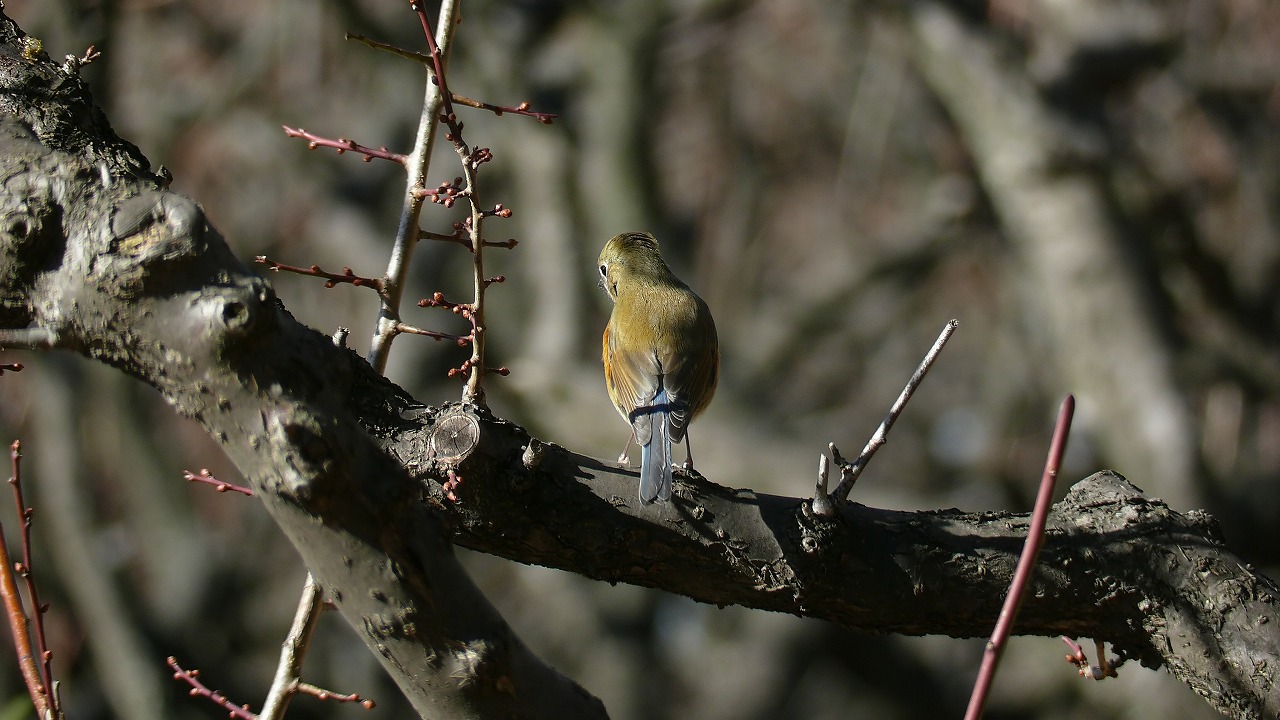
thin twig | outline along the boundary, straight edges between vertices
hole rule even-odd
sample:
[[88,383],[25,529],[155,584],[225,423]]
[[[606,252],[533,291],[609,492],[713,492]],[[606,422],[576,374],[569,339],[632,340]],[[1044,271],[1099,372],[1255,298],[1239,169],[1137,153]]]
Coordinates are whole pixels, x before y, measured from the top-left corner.
[[498,116],[509,113],[533,118],[544,124],[550,125],[559,116],[553,113],[538,112],[531,109],[531,103],[526,100],[515,107],[492,104],[452,93],[451,97],[453,102],[462,105],[491,112]]
[[[422,230],[419,235],[423,239],[455,243],[465,248],[471,253],[472,248],[464,223],[456,223],[455,232],[451,234],[445,234]],[[487,247],[500,247],[512,250],[519,243],[514,237],[504,241],[498,241],[484,240],[483,245]]]
[[[508,114],[520,115],[533,118],[544,124],[552,124],[559,115],[531,110],[531,102],[525,101],[515,106],[506,106],[489,103],[451,93],[451,101],[454,103],[491,112],[497,116]],[[371,48],[383,51],[433,67],[432,55],[409,50],[378,41],[359,34],[347,33],[345,39],[362,43]]]
[[820,454],[818,475],[812,509],[817,514],[823,516],[835,516],[836,508],[828,492],[830,462],[826,454]]
[[370,287],[380,292],[384,289],[383,279],[372,278],[356,275],[350,267],[344,267],[342,274],[326,271],[314,264],[309,267],[303,267],[284,264],[270,259],[262,254],[254,257],[254,263],[267,266],[268,270],[277,272],[281,271],[326,279],[325,288],[332,288],[341,283],[346,283],[358,287]]
[[465,347],[471,340],[470,336],[463,336],[424,329],[403,323],[397,325],[397,332],[418,335],[428,337],[437,340],[448,340],[456,342],[459,347]]
[[[424,201],[418,191],[425,189],[431,153],[434,146],[440,112],[446,101],[441,86],[428,81],[413,150],[409,154],[405,165],[408,177],[400,218],[380,297],[382,301],[377,325],[372,338],[368,360],[378,374],[384,374],[392,343],[399,333],[400,307],[413,249],[419,237],[419,220]],[[446,64],[457,24],[459,0],[443,0],[439,14],[439,36],[431,39],[430,43],[436,50],[442,66]]]
[[1044,539],[1044,534],[1053,494],[1068,438],[1075,404],[1074,396],[1068,395],[1062,402],[1048,453],[1027,536],[1012,582],[991,637],[988,642],[964,720],[978,720],[982,715],[986,700],[1000,659],[1005,647]]
[[1124,661],[1123,657],[1113,660],[1107,659],[1103,642],[1095,639],[1095,650],[1099,663],[1091,665],[1081,646],[1072,639],[1066,636],[1061,636],[1062,641],[1070,648],[1071,652],[1066,656],[1066,660],[1077,668],[1077,672],[1082,678],[1100,681],[1109,677],[1114,678],[1118,677],[1117,669]]
[[[41,674],[47,691],[53,689],[52,654],[48,646],[43,617],[48,608],[41,603],[37,585],[35,581],[31,550],[32,546],[30,532],[34,510],[26,505],[21,484],[21,448],[20,441],[16,440],[11,445],[12,474],[9,480],[13,493],[15,503],[21,522],[21,539],[22,563],[14,569],[23,577],[32,610],[31,620],[34,626],[36,643],[35,650],[41,660]],[[50,711],[54,717],[60,717],[62,713],[55,693],[48,692]]]
[[299,682],[294,688],[296,693],[310,695],[320,700],[344,703],[357,703],[366,709],[372,709],[377,706],[375,700],[363,698],[357,693],[344,694],[338,693],[304,682]]
[[464,194],[470,206],[470,215],[464,222],[473,259],[473,299],[468,317],[472,325],[471,340],[472,356],[458,369],[468,374],[463,396],[465,401],[484,404],[482,381],[487,369],[484,364],[487,328],[485,323],[484,298],[488,285],[484,273],[483,250],[485,246],[482,229],[483,219],[491,215],[510,217],[511,211],[499,204],[490,210],[482,208],[476,181],[478,167],[493,157],[486,147],[473,149],[464,141],[462,134],[463,126],[457,119],[452,104],[453,95],[448,87],[443,55],[434,38],[427,15],[419,1],[412,4],[418,15],[428,42],[434,78],[443,98],[440,119],[449,128],[445,138],[452,143],[461,161],[465,182]]
[[354,33],[346,33],[344,39],[361,43],[371,48],[389,53],[427,65],[431,64],[431,57],[427,54],[402,48],[369,38],[366,36]]
[[842,480],[831,495],[835,507],[842,505],[847,499],[855,482],[876,451],[887,442],[887,434],[934,363],[947,342],[958,327],[958,320],[953,319],[946,324],[933,345],[925,356],[884,419],[857,459],[851,464],[846,462],[832,443],[829,447],[834,460],[841,470]]
[[309,149],[314,150],[320,147],[326,147],[334,149],[340,154],[347,152],[353,152],[363,155],[364,162],[370,162],[375,158],[386,160],[404,166],[406,162],[406,155],[388,150],[385,146],[377,149],[365,146],[345,138],[334,139],[316,135],[301,128],[294,128],[286,125],[282,127],[288,137],[299,138],[307,141]]
[[206,686],[198,679],[200,670],[185,670],[177,662],[175,656],[169,656],[165,661],[173,671],[174,679],[183,681],[191,687],[189,694],[194,697],[203,697],[207,698],[227,711],[229,716],[236,720],[257,720],[258,716],[249,710],[247,705],[237,705],[221,693]]
[[248,496],[254,496],[253,491],[249,488],[219,480],[205,467],[198,474],[185,470],[183,472],[184,479],[190,482],[212,485],[217,492],[226,492],[230,491],[239,493]]
[[[24,609],[14,574],[15,568],[4,537],[2,525],[0,523],[0,597],[3,601],[10,627],[19,666],[38,718],[48,717],[52,710],[50,699],[52,695],[42,676],[41,669],[37,664],[29,630],[29,619]],[[18,477],[20,472],[20,445],[16,440],[11,448],[12,478]]]
[[259,716],[260,720],[281,720],[293,695],[299,691],[302,663],[319,619],[323,603],[323,593],[312,575],[308,573],[291,628],[282,646],[280,658],[272,685]]

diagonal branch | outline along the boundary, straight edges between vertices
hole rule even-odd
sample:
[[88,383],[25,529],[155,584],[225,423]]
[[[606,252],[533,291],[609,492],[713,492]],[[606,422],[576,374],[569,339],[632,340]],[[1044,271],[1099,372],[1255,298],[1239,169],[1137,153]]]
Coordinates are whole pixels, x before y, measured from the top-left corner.
[[[83,85],[41,57],[18,63],[0,63],[0,88],[20,87],[32,102],[0,103],[0,173],[24,193],[0,193],[0,263],[0,304],[27,309],[23,321],[57,343],[144,380],[168,399],[177,412],[197,419],[225,450],[325,591],[423,717],[599,718],[605,715],[601,702],[536,657],[477,588],[455,557],[439,516],[420,500],[421,487],[359,427],[346,398],[386,393],[392,387],[362,359],[290,317],[264,279],[235,257],[192,200],[158,187],[150,176],[124,173],[101,180],[113,167],[146,167],[146,160],[134,155],[99,165],[74,138],[52,135],[73,125],[45,125],[31,118],[69,95],[88,97]],[[0,53],[21,54],[21,31],[0,13]],[[137,154],[135,147],[103,140],[92,146]],[[32,234],[49,212],[65,220]],[[106,139],[115,137],[104,123],[92,128]],[[48,262],[51,249],[62,254]]]

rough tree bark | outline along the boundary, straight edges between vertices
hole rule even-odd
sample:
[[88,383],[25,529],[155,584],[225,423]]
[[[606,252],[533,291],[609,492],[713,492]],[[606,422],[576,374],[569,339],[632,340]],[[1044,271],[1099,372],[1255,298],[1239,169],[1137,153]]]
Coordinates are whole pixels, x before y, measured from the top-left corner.
[[[374,372],[363,359],[292,320],[265,281],[238,262],[192,200],[166,190],[136,148],[118,139],[77,78],[74,63],[61,68],[0,14],[0,345],[68,350],[107,363],[152,385],[181,413],[197,420],[226,449],[323,587],[425,717],[601,717],[600,702],[532,656],[455,562],[449,542],[603,579],[659,587],[715,604],[736,604],[821,618],[866,631],[977,636],[988,632],[1015,563],[1028,518],[1011,513],[899,512],[850,505],[835,519],[814,518],[802,499],[760,495],[685,478],[670,505],[637,506],[634,474],[531,438],[522,429],[470,406],[425,407]],[[1020,617],[1018,633],[1101,637],[1148,666],[1164,665],[1224,713],[1243,718],[1280,716],[1274,671],[1280,661],[1280,623],[1272,622],[1278,590],[1225,548],[1210,518],[1195,512],[1179,515],[1110,472],[1082,481],[1056,506],[1034,586]],[[439,479],[450,469],[465,476],[466,504],[445,503]]]

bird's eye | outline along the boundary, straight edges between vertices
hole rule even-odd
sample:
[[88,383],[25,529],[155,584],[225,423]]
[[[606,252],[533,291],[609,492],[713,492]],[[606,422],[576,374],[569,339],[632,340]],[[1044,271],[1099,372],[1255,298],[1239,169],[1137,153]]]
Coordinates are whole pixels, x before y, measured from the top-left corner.
[[600,275],[603,277],[607,277],[607,265],[601,264],[599,268]]

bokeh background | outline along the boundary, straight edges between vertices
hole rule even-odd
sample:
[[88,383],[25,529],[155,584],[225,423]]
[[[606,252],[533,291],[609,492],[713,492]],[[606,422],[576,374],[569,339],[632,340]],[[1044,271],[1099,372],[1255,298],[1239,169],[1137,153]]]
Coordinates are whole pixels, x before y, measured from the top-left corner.
[[[485,200],[513,207],[515,217],[486,225],[492,239],[519,238],[515,251],[493,251],[487,266],[509,278],[490,292],[490,358],[514,371],[488,387],[493,409],[539,436],[596,457],[614,458],[627,434],[603,392],[598,345],[609,304],[595,286],[594,257],[610,235],[635,228],[656,232],[669,262],[713,307],[724,357],[718,398],[694,429],[700,468],[712,481],[774,493],[811,493],[817,457],[832,440],[851,455],[864,443],[945,321],[957,317],[961,328],[854,492],[858,502],[893,508],[1029,509],[1058,401],[1068,391],[1081,399],[1065,479],[1111,466],[1178,509],[1208,508],[1235,550],[1275,575],[1280,504],[1280,368],[1276,284],[1280,258],[1280,5],[1266,0],[1000,0],[939,3],[805,0],[644,0],[579,2],[466,0],[449,79],[456,93],[559,113],[554,125],[464,110],[468,139],[495,152],[481,176]],[[76,720],[225,717],[169,678],[162,659],[172,653],[238,702],[261,705],[305,570],[255,501],[183,483],[181,470],[205,468],[233,482],[237,473],[193,423],[177,418],[148,387],[76,357],[7,355],[29,369],[0,379],[0,440],[23,439],[37,559],[65,702]],[[198,200],[238,254],[378,276],[384,269],[404,185],[399,167],[316,150],[283,136],[281,124],[407,150],[421,105],[425,74],[420,66],[342,39],[348,31],[419,49],[422,35],[406,3],[383,0],[8,0],[6,10],[56,58],[96,44],[104,56],[83,71],[119,133],[174,173],[174,187]],[[819,621],[727,608],[464,553],[479,582],[536,651],[602,698],[614,718],[959,718],[979,661],[982,641],[859,635]],[[1215,718],[1215,713],[1166,673],[1125,665],[1119,680],[1088,684],[1075,677],[1056,638],[1017,638],[1005,659],[988,718]],[[409,709],[340,617],[325,618],[305,668],[313,682],[377,699],[375,711],[295,699],[292,717],[405,718]],[[377,307],[368,291],[273,275],[290,312],[324,332],[347,325],[355,348],[366,347]],[[387,374],[425,402],[453,400],[461,388],[444,373],[463,358],[455,346],[401,337]],[[464,297],[468,257],[456,245],[424,242],[415,255],[410,302],[437,290]],[[24,693],[11,657],[0,653],[0,713],[20,718]],[[411,308],[407,322],[458,331],[450,314]],[[427,208],[423,226],[445,232],[461,211]],[[432,179],[458,175],[451,149],[440,148]]]

